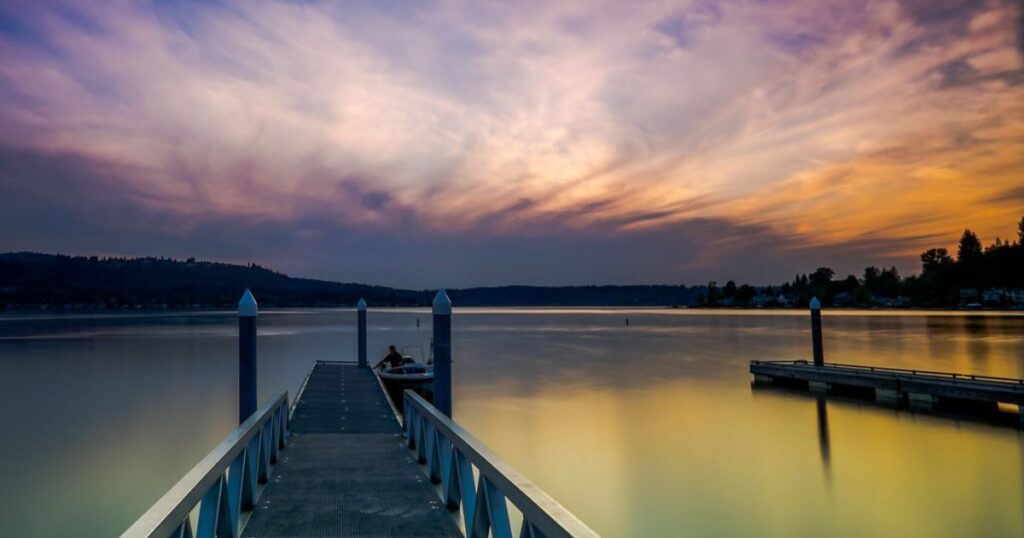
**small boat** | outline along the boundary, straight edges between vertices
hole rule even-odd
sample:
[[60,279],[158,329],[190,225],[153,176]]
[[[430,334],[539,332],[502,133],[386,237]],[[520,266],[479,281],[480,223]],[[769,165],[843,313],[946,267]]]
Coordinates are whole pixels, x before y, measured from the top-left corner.
[[[403,364],[396,367],[381,366],[376,372],[387,391],[390,398],[398,409],[403,409],[404,390],[411,389],[431,401],[434,375],[432,361],[428,360],[426,364],[416,361],[406,353],[407,348],[403,348],[400,352],[403,356]],[[411,348],[418,349],[421,361],[423,357],[422,348]]]
[[409,363],[393,368],[382,368],[378,371],[378,375],[384,380],[391,381],[400,381],[409,383],[428,382],[433,381],[433,366],[414,363]]
[[[397,367],[389,367],[383,366],[376,371],[382,380],[394,382],[400,382],[407,385],[413,385],[432,382],[433,378],[433,366],[429,359],[425,365],[422,361],[423,357],[423,348],[416,346],[412,347],[402,348],[400,352],[403,357],[403,364]],[[421,362],[417,362],[407,351],[418,350]]]

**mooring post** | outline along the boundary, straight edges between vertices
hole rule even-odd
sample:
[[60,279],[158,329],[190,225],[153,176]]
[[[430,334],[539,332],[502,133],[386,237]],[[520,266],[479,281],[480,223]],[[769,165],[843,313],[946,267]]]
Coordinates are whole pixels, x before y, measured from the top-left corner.
[[810,302],[812,329],[813,362],[815,367],[820,367],[824,366],[823,353],[822,330],[821,313],[821,304],[817,298],[813,297]]
[[239,424],[244,422],[257,410],[257,329],[256,324],[258,313],[257,301],[247,288],[238,304],[239,326]]
[[444,289],[438,291],[433,301],[433,358],[434,364],[433,399],[433,405],[448,417],[452,417],[451,362],[451,328],[452,304]]
[[367,305],[364,299],[361,298],[357,304],[358,360],[358,367],[367,367]]

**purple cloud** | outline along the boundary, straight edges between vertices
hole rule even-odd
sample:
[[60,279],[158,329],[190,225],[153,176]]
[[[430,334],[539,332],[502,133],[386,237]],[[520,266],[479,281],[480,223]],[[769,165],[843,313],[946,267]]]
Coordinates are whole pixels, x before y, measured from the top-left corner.
[[[63,2],[7,3],[0,7],[0,188],[10,232],[0,236],[0,248],[198,256],[255,261],[314,276],[422,286],[450,276],[469,284],[702,280],[724,273],[759,282],[790,275],[832,253],[839,264],[853,266],[889,260],[906,268],[916,265],[915,251],[967,225],[987,236],[1008,235],[1019,207],[997,196],[1021,178],[1022,64],[1018,40],[1020,8],[1010,1],[823,3],[809,1],[556,4],[534,3],[310,3],[270,1],[204,3]],[[910,203],[924,186],[934,195],[927,205]]]

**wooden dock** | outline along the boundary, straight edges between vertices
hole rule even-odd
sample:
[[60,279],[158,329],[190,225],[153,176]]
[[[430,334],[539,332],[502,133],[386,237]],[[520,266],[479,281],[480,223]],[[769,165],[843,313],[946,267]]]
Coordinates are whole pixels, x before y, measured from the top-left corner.
[[291,435],[271,478],[240,535],[248,537],[402,536],[462,536],[456,520],[441,504],[439,497],[404,442],[400,425],[371,370],[352,364],[317,362],[297,400],[290,424]]
[[[373,370],[355,363],[316,362],[294,406],[289,407],[287,392],[281,392],[261,406],[121,535],[129,538],[352,537],[469,536],[475,538],[540,538],[593,538],[598,535],[434,406],[411,391],[406,393],[402,423]],[[510,506],[522,516],[518,534],[513,532]]]
[[975,406],[990,406],[994,409],[1001,403],[1017,405],[1024,424],[1024,380],[1019,379],[930,371],[829,363],[818,366],[804,360],[789,361],[750,361],[750,372],[754,375],[756,384],[783,384],[804,386],[812,392],[828,393],[838,389],[852,389],[864,391],[873,391],[874,398],[880,403],[895,404],[907,403],[916,408],[931,409],[942,403],[960,403]]
[[[451,383],[451,302],[442,289],[433,302],[433,403],[408,390],[404,394],[402,423],[378,376],[366,365],[366,303],[361,300],[357,308],[358,345],[355,363],[316,361],[293,406],[284,390],[257,408],[256,359],[258,307],[248,289],[239,303],[239,426],[122,534],[123,538],[391,537],[428,536],[435,537],[512,538],[515,520],[522,538],[592,538],[598,535],[452,420]],[[510,507],[521,517],[510,518]]]

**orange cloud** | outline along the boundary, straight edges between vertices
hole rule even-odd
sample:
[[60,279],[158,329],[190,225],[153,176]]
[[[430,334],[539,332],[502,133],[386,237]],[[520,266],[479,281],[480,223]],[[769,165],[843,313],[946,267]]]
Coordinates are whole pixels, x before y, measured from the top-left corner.
[[[596,230],[606,236],[657,234],[697,220],[729,221],[715,230],[755,229],[811,247],[876,240],[882,255],[907,256],[970,225],[987,238],[1009,234],[1021,210],[1019,191],[1024,183],[1024,74],[1015,24],[1021,8],[1015,2],[970,0],[939,11],[896,0],[881,0],[860,5],[799,0],[766,3],[750,1],[497,4],[444,2],[423,6],[305,4],[269,1],[180,6],[109,2],[22,4],[0,7],[23,31],[0,33],[0,145],[7,150],[74,156],[119,171],[116,183],[148,209],[177,215],[186,228],[217,218],[296,224],[313,212],[336,224],[370,231],[413,228],[425,234],[477,233],[483,236],[572,235]],[[718,236],[713,243],[725,253],[732,239]],[[703,252],[704,265],[714,264],[715,252]]]

